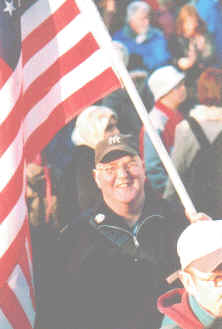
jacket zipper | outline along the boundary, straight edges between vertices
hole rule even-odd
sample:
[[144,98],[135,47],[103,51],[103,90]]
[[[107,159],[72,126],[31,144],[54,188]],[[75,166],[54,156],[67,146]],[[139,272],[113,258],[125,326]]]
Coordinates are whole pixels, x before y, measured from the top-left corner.
[[137,249],[140,245],[139,240],[138,242],[137,236],[140,230],[144,223],[154,217],[158,217],[163,218],[163,216],[159,215],[153,215],[146,218],[140,223],[137,224],[139,225],[136,225],[134,230],[133,233],[128,230],[122,228],[117,226],[109,225],[104,225],[104,224],[99,226],[98,228],[99,230],[104,227],[107,228],[109,228],[121,231],[128,234],[132,237],[135,246]]

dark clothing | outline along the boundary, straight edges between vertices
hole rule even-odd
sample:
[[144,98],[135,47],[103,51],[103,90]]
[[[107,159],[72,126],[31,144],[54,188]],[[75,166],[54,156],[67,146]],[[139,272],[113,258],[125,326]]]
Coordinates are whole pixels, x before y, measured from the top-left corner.
[[193,42],[195,48],[195,52],[197,57],[196,61],[193,66],[185,71],[186,75],[185,79],[185,83],[188,95],[186,102],[190,102],[191,98],[195,105],[197,101],[197,81],[200,75],[207,67],[211,66],[215,66],[216,63],[215,58],[215,46],[210,34],[206,32],[207,33],[201,33],[205,41],[205,47],[203,51],[200,51],[197,47],[195,39],[188,39],[178,35],[174,35],[168,40],[169,48],[172,54],[173,58],[173,64],[178,67],[178,59],[185,57],[189,57],[189,52],[190,46]]
[[175,289],[169,291],[163,295],[158,299],[158,308],[160,312],[164,314],[164,318],[162,324],[161,329],[199,329],[210,328],[214,329],[218,328],[222,328],[222,321],[220,318],[216,319],[211,314],[201,307],[194,297],[190,295],[183,289]]
[[[207,53],[205,53],[205,48],[201,53],[201,51],[197,49],[197,45],[195,43],[195,51],[197,55],[197,69],[200,65],[202,70],[205,67],[210,66],[215,64],[215,49],[214,44],[212,38],[209,33],[203,33],[202,35],[204,39],[206,44],[205,47],[207,49]],[[190,46],[191,42],[195,42],[195,39],[194,41],[177,35],[173,35],[169,40],[168,42],[169,44],[169,48],[173,56],[175,63],[175,65],[177,65],[177,61],[182,57],[188,57],[189,51]],[[193,66],[190,70],[194,70]]]
[[35,293],[36,311],[36,316],[35,329],[56,329],[55,324],[57,323],[57,319],[54,317],[55,309],[58,305],[53,302],[57,300],[58,292],[55,288],[58,282],[57,276],[58,260],[58,254],[56,250],[57,246],[57,233],[55,229],[53,229],[51,225],[44,222],[37,226],[30,225],[30,227],[32,246],[32,256],[33,262],[34,282]]
[[65,285],[62,289],[65,299],[62,303],[63,309],[64,328],[91,329],[155,329],[160,323],[160,318],[155,305],[156,298],[166,289],[165,277],[178,267],[176,252],[176,242],[179,235],[187,223],[181,211],[175,209],[166,202],[156,197],[151,189],[147,189],[144,210],[138,222],[131,230],[125,220],[115,213],[102,202],[89,214],[74,225],[61,236],[61,245],[68,242],[66,257],[63,267],[66,272],[63,276]]
[[106,106],[113,109],[117,113],[118,117],[118,126],[120,130],[123,134],[128,134],[130,133],[136,136],[138,136],[141,128],[141,120],[138,115],[127,93],[124,89],[118,89],[109,95],[105,97],[102,101],[102,105]]
[[52,170],[58,181],[62,176],[64,172],[64,170],[68,165],[70,162],[72,158],[72,152],[74,148],[74,146],[71,139],[71,135],[75,124],[75,119],[73,119],[73,120],[61,129],[50,142],[43,151],[43,153],[48,165]]
[[125,22],[126,10],[127,7],[132,0],[121,0],[115,1],[116,3],[116,9],[113,13],[103,9],[102,7],[102,3],[105,1],[101,0],[97,0],[93,1],[95,2],[103,18],[105,23],[107,23],[106,15],[110,15],[109,24],[106,24],[109,31],[111,35],[118,30],[123,26]]
[[94,162],[94,150],[89,147],[85,145],[76,146],[73,154],[72,160],[70,164],[65,170],[64,176],[61,183],[60,190],[61,215],[60,216],[63,220],[64,224],[70,223],[73,218],[73,214],[77,215],[81,213],[84,209],[92,208],[98,200],[100,200],[101,193],[96,184],[92,174],[93,168],[95,167]]
[[[134,135],[138,137],[142,126],[142,122],[134,106],[125,89],[118,89],[109,95],[105,97],[102,101],[102,105],[106,106],[112,109],[117,113],[118,117],[118,127],[122,134],[130,134]],[[137,89],[148,112],[152,108],[153,104],[153,97],[151,93],[148,89],[146,85],[146,81],[147,80],[143,81],[138,78],[137,79],[133,79]]]

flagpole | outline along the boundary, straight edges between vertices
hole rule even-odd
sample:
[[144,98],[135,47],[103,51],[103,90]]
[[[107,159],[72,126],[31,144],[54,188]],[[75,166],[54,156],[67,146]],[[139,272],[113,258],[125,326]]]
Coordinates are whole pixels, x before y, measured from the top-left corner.
[[159,135],[153,127],[148,115],[145,105],[143,103],[134,83],[131,78],[129,73],[126,68],[124,64],[120,59],[113,46],[111,37],[94,3],[90,0],[76,0],[80,7],[84,7],[86,13],[88,11],[88,20],[92,14],[95,19],[95,26],[91,26],[92,30],[94,29],[97,36],[97,41],[100,46],[107,49],[106,51],[111,60],[113,64],[113,68],[118,75],[130,98],[154,146],[169,176],[180,199],[182,203],[188,214],[193,214],[197,212],[194,206],[190,197],[187,192],[183,183],[168,153],[165,148]]

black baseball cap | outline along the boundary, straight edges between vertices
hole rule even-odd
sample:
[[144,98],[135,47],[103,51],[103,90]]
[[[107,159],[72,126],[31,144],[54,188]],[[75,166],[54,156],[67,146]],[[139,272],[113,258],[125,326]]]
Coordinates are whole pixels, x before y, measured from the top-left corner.
[[101,162],[108,162],[113,160],[119,156],[126,154],[134,155],[139,155],[138,144],[136,138],[132,135],[126,135],[121,134],[117,135],[111,136],[98,143],[96,146],[95,153],[95,165],[96,165]]

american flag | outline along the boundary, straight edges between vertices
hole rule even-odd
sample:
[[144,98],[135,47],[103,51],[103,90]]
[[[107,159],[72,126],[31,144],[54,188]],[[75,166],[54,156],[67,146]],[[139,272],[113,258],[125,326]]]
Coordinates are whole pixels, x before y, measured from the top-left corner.
[[35,319],[35,308],[32,266],[32,257],[25,198],[25,176],[24,171],[26,159],[30,159],[44,147],[54,135],[61,128],[83,109],[108,93],[120,87],[119,79],[113,69],[106,47],[100,46],[104,35],[99,35],[97,18],[97,14],[91,0],[46,0],[30,1],[0,0],[0,101],[2,108],[0,114],[0,216],[0,329],[29,329],[34,327]]

